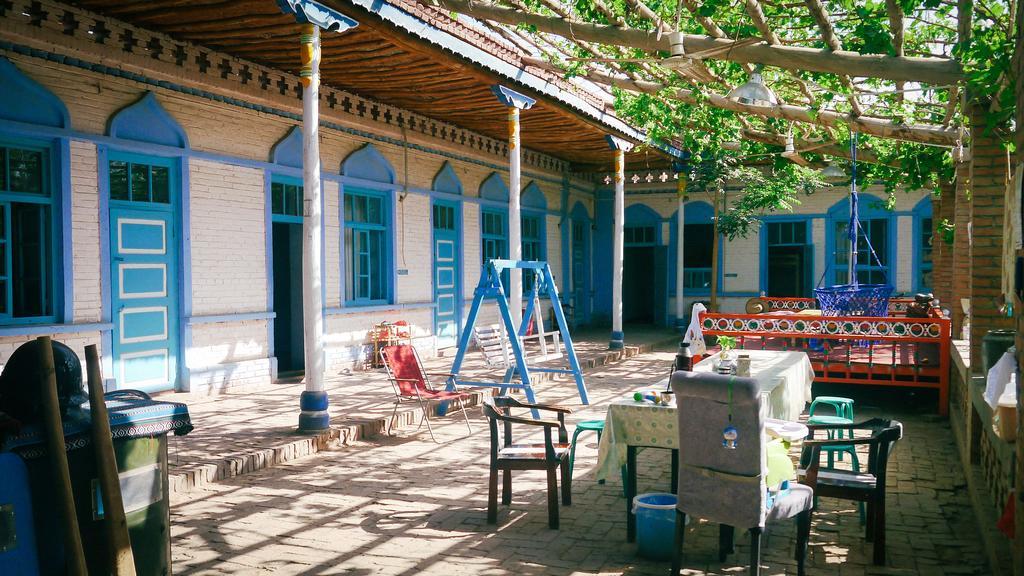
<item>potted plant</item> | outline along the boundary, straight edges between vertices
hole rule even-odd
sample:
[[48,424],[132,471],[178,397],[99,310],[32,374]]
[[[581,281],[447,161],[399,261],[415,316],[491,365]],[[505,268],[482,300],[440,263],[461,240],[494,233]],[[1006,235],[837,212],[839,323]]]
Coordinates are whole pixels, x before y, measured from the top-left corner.
[[735,364],[735,355],[734,350],[736,347],[736,338],[729,336],[717,336],[717,343],[720,349],[718,368],[719,372],[727,371],[731,372]]

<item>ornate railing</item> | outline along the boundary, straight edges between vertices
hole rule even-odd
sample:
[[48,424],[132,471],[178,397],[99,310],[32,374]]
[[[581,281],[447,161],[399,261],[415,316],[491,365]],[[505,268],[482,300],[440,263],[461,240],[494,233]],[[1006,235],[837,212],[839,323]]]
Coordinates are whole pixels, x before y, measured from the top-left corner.
[[841,317],[808,316],[795,313],[782,315],[717,313],[701,314],[701,325],[705,336],[731,336],[736,338],[739,348],[802,350],[808,352],[816,373],[815,381],[873,385],[929,388],[938,390],[940,415],[947,415],[951,337],[951,321],[945,318],[869,317]]
[[[783,311],[787,310],[798,311],[817,308],[817,304],[815,298],[783,297],[762,296],[758,299],[765,303],[768,311]],[[889,314],[892,316],[901,316],[906,314],[907,306],[914,301],[913,298],[890,298],[889,305]]]

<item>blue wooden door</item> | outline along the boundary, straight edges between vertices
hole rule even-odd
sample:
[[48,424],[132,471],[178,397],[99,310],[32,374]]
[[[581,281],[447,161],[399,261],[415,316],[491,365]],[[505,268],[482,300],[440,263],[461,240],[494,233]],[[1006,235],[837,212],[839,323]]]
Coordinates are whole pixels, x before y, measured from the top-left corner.
[[434,315],[434,334],[436,335],[438,348],[457,346],[460,328],[460,301],[459,228],[458,224],[459,208],[458,204],[453,202],[435,201],[432,209],[434,289],[435,310]]
[[574,315],[573,322],[578,325],[587,323],[589,316],[589,301],[588,297],[589,285],[589,275],[587,271],[587,232],[589,227],[585,221],[572,220],[572,257],[571,261],[572,283],[572,294]]
[[114,376],[118,387],[151,391],[171,390],[175,387],[179,357],[176,228],[175,200],[177,193],[173,167],[167,160],[141,159],[128,156],[110,161],[110,217],[111,291],[113,324],[112,352]]

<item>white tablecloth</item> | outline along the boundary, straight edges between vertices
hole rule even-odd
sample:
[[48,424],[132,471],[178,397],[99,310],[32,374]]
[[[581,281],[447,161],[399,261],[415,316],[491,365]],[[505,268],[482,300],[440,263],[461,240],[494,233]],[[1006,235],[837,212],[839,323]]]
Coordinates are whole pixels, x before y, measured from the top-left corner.
[[[761,405],[767,408],[766,418],[773,418],[790,421],[797,421],[806,404],[813,400],[811,387],[814,375],[813,367],[806,353],[797,351],[742,350],[735,353],[749,355],[751,360],[751,377],[758,381],[762,394],[766,397]],[[718,358],[717,354],[704,359],[694,366],[694,372],[711,372]]]

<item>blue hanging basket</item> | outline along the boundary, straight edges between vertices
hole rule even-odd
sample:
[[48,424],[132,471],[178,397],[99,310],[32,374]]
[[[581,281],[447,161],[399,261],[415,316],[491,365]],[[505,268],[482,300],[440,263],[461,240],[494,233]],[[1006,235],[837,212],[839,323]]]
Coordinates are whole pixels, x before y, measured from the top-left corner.
[[884,317],[888,316],[888,310],[889,300],[894,289],[890,284],[845,284],[828,287],[815,288],[814,292],[824,316],[851,316]]

